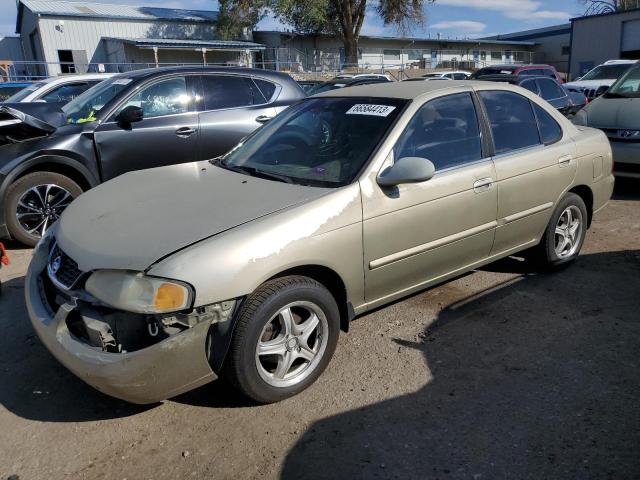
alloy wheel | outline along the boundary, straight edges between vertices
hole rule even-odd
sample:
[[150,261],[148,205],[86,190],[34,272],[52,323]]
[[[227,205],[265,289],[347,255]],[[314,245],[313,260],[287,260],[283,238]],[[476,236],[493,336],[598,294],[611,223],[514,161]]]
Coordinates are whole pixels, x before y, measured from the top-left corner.
[[326,349],[328,337],[328,322],[324,313],[315,303],[303,301],[298,301],[286,305],[267,322],[262,331],[256,347],[255,360],[259,375],[266,383],[274,387],[289,387],[300,383],[312,373],[320,362]]
[[37,237],[41,237],[52,224],[58,219],[62,212],[72,201],[73,197],[69,191],[55,184],[42,184],[33,187],[23,193],[18,200],[16,211],[16,218],[24,230],[30,235]]
[[555,230],[555,252],[559,259],[564,259],[573,256],[580,247],[580,241],[582,234],[582,214],[578,207],[571,205],[564,210],[558,219]]

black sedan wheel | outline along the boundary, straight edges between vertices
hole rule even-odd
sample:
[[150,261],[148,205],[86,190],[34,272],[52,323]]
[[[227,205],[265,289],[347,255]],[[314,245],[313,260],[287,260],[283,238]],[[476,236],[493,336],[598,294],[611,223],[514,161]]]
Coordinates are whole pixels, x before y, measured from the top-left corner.
[[67,206],[78,196],[82,193],[82,189],[74,181],[63,175],[50,172],[35,172],[20,178],[9,187],[5,200],[5,216],[10,235],[15,239],[29,246],[34,246],[50,226],[56,221]]
[[338,307],[331,293],[315,280],[300,276],[290,276],[273,280],[262,285],[246,301],[242,307],[233,337],[225,370],[226,377],[244,394],[261,403],[275,402],[297,394],[313,383],[327,366],[334,352],[338,339],[340,324]]

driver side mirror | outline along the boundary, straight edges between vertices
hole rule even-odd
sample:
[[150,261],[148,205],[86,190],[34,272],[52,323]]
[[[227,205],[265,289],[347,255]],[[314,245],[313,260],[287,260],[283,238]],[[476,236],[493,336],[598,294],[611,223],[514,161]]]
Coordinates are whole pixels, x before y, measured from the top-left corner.
[[435,166],[430,160],[419,157],[404,157],[395,162],[393,165],[381,172],[377,179],[377,183],[382,187],[393,187],[401,184],[414,183],[418,183],[426,181],[432,178],[435,174]]
[[142,108],[136,106],[130,105],[123,109],[115,118],[116,122],[128,125],[133,123],[138,122],[143,120],[144,114]]

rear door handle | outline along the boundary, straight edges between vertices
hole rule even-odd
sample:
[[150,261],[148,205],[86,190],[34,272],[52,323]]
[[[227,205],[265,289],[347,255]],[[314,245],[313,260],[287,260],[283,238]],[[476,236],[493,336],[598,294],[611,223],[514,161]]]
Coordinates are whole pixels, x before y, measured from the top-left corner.
[[563,156],[558,159],[558,164],[559,164],[561,168],[570,165],[572,158],[572,156],[570,155],[567,155]]
[[473,188],[475,193],[482,193],[491,190],[494,182],[492,178],[484,178],[479,180],[478,180],[473,184]]
[[197,130],[190,127],[184,127],[177,129],[175,132],[176,135],[182,137],[188,137],[197,132]]
[[258,123],[262,123],[263,124],[268,122],[274,118],[274,117],[266,115],[261,115],[255,118],[255,119]]

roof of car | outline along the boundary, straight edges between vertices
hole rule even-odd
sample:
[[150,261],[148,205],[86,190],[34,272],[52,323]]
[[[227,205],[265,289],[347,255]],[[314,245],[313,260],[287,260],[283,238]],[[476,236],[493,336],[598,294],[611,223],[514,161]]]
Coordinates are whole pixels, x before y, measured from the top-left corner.
[[169,73],[226,73],[250,75],[266,78],[281,79],[288,78],[294,81],[290,76],[284,73],[262,69],[256,69],[236,67],[219,67],[197,66],[178,66],[174,67],[168,67],[150,68],[132,71],[119,74],[119,78],[128,78],[137,79],[151,77],[158,75]]
[[69,74],[51,77],[39,81],[49,84],[50,83],[67,83],[77,81],[101,79],[105,80],[115,75],[112,73],[90,73],[86,74]]
[[348,87],[341,89],[321,93],[316,96],[320,97],[371,97],[388,98],[413,99],[426,94],[438,91],[463,87],[486,86],[488,82],[464,80],[458,81],[436,82],[394,82],[378,83],[353,87]]

